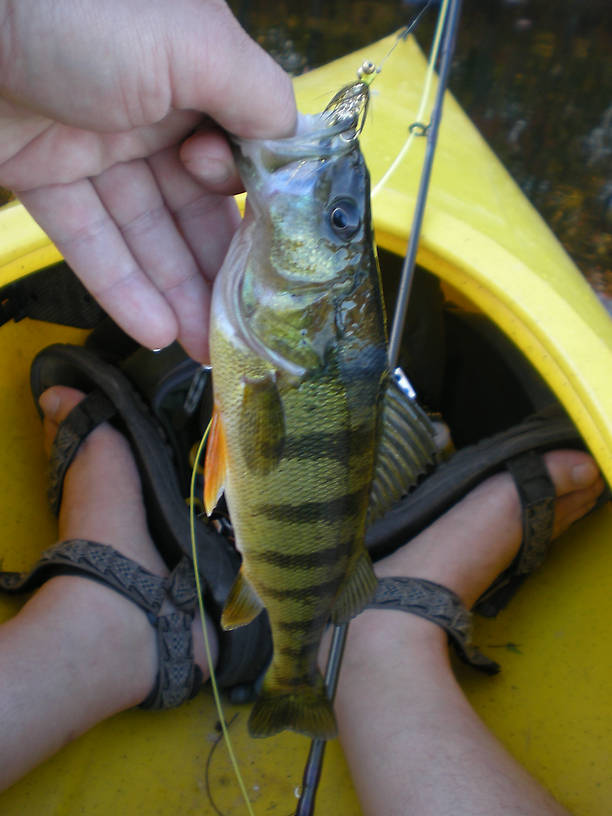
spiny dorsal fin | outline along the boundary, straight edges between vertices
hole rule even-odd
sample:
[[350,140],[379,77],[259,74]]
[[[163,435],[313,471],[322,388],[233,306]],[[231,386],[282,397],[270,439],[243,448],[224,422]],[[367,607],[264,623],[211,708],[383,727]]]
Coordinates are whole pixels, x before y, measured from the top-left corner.
[[255,380],[244,379],[242,383],[242,398],[240,422],[240,447],[250,473],[260,475],[266,475],[276,468],[282,454],[285,440],[285,429],[284,412],[276,381],[275,374]]
[[224,429],[219,411],[216,404],[213,409],[209,434],[207,443],[204,473],[204,503],[207,516],[211,515],[224,491],[227,465],[227,453]]
[[368,513],[368,526],[381,516],[416,484],[420,476],[432,467],[437,461],[437,450],[435,442],[435,429],[431,421],[415,400],[406,395],[397,382],[399,377],[395,374],[389,378],[384,397],[381,419],[381,433],[377,453],[376,465]]

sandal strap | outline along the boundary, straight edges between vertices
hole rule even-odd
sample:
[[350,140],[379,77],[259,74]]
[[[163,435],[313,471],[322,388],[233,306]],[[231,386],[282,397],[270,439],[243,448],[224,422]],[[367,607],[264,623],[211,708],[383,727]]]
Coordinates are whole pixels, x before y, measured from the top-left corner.
[[529,574],[542,565],[548,552],[552,538],[556,498],[556,492],[542,456],[536,451],[529,451],[512,458],[506,462],[506,468],[512,476],[520,499],[522,519],[522,541],[519,551],[510,565],[493,583],[477,601],[473,609],[485,617],[495,617],[508,603]]
[[422,578],[404,577],[386,577],[379,580],[375,595],[366,608],[399,610],[417,615],[436,624],[445,630],[459,657],[466,663],[488,674],[494,674],[500,671],[500,666],[481,653],[472,643],[472,617],[456,593],[440,584]]
[[51,511],[57,516],[59,512],[65,475],[73,460],[81,444],[91,431],[99,425],[111,419],[115,415],[116,410],[111,401],[100,390],[95,390],[82,399],[70,412],[60,424],[54,440],[50,457],[47,496]]
[[[177,706],[194,696],[201,686],[203,678],[201,669],[194,663],[192,629],[197,597],[193,567],[187,558],[183,558],[167,578],[155,575],[108,545],[74,538],[60,543],[46,550],[30,573],[0,572],[0,590],[13,594],[34,590],[55,575],[76,575],[89,578],[113,589],[140,607],[146,614],[156,633],[159,662],[158,672],[152,690],[140,706],[144,708],[168,708]],[[166,613],[160,613],[165,600],[171,602],[175,609]]]
[[520,574],[530,573],[541,565],[546,557],[552,536],[556,495],[555,488],[541,455],[534,451],[531,451],[516,457],[506,463],[506,467],[513,477],[520,499],[522,507],[523,541],[522,545],[513,568],[515,573]]
[[194,661],[192,629],[193,613],[178,610],[149,620],[156,629],[159,666],[154,686],[149,694],[138,706],[144,709],[164,709],[176,707],[195,696],[201,687],[203,680],[202,671]]

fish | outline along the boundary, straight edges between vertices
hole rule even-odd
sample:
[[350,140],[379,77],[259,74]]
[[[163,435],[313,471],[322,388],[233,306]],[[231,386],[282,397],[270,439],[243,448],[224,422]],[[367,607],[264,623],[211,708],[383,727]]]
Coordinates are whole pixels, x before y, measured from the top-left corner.
[[386,317],[371,223],[369,174],[359,145],[361,90],[353,87],[318,116],[302,116],[296,136],[274,140],[236,140],[232,146],[247,193],[246,212],[215,282],[211,307],[210,341],[214,406],[205,459],[205,507],[209,516],[224,493],[242,565],[223,610],[221,624],[226,630],[246,624],[265,609],[269,617],[274,653],[248,721],[250,735],[263,738],[288,728],[314,738],[329,739],[337,734],[336,720],[316,658],[327,623],[346,623],[367,605],[378,583],[364,544],[366,526],[372,516],[373,491],[380,509],[398,495],[396,472],[414,466],[413,481],[434,456],[428,433],[423,433],[425,453],[404,466],[401,452],[414,428],[403,426],[395,394],[393,423],[387,423],[387,449],[394,448],[395,461],[385,456],[387,477],[373,490],[383,433],[386,397],[394,380],[388,367]]

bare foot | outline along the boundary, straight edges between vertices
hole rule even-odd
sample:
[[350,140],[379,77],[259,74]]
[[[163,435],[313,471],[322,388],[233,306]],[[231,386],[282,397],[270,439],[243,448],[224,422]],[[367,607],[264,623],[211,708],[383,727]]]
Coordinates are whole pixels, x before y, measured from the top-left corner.
[[[401,611],[368,609],[351,621],[339,682],[336,705],[340,736],[364,814],[437,813],[471,814],[522,813],[532,816],[567,816],[567,811],[554,801],[511,757],[478,718],[460,689],[450,665],[446,632],[434,623]],[[520,547],[521,525],[518,496],[510,475],[502,472],[484,482],[411,542],[374,566],[379,575],[423,577],[455,590],[468,609],[512,561]],[[593,506],[604,485],[593,461],[587,454],[574,451],[554,451],[544,457],[557,492],[554,535],[558,535]]]
[[[129,444],[122,434],[106,423],[92,432],[83,442],[65,477],[59,520],[59,540],[78,538],[108,544],[157,575],[167,576],[168,570],[149,533],[139,475]],[[71,388],[59,386],[49,389],[41,395],[39,403],[44,413],[43,427],[45,449],[49,455],[59,425],[71,410],[83,397],[83,393]],[[194,650],[195,658],[207,680],[209,674],[200,619],[197,614],[193,626]],[[112,590],[106,590],[110,604],[122,600],[131,606],[123,612],[122,621],[145,617],[142,611]],[[215,660],[217,652],[216,631],[209,623],[208,632]],[[150,691],[157,669],[157,654],[153,649],[153,674],[148,685]],[[149,623],[149,631],[144,640],[148,643],[154,635]],[[87,580],[85,590],[90,589],[91,580]]]
[[[0,687],[11,690],[8,700],[0,699],[0,712],[7,743],[19,747],[4,758],[0,768],[0,790],[61,746],[108,716],[139,704],[151,691],[159,668],[155,632],[143,611],[128,599],[100,583],[84,577],[63,574],[48,580],[15,617],[1,627],[0,645],[12,658],[0,667]],[[168,571],[149,535],[137,469],[127,440],[108,424],[96,428],[82,444],[65,478],[59,522],[60,540],[79,538],[108,544],[154,573],[164,577]],[[46,391],[39,400],[44,413],[45,446],[49,452],[59,424],[84,395],[74,389],[57,386]],[[200,619],[197,615],[193,625],[195,659],[207,679],[208,671]],[[209,623],[208,630],[216,660],[216,632]],[[46,678],[42,695],[40,677]]]
[[[388,575],[422,577],[443,584],[456,592],[469,609],[500,573],[512,562],[520,546],[522,534],[521,512],[518,495],[511,476],[505,471],[485,481],[407,545],[376,564],[375,570],[379,576]],[[557,537],[594,506],[604,487],[604,482],[593,459],[583,451],[559,450],[545,454],[544,459],[557,493],[553,537]]]
[[[420,534],[394,553],[374,564],[378,576],[400,576],[425,578],[455,591],[469,610],[483,593],[513,560],[520,546],[522,534],[521,512],[518,495],[511,476],[504,471],[486,480]],[[373,651],[386,654],[399,629],[407,639],[406,647],[414,649],[422,646],[446,654],[446,635],[440,627],[419,617],[398,611],[374,610],[365,611],[352,622],[349,631],[349,643],[344,662],[345,677],[352,665],[356,670],[366,653],[370,659]],[[557,493],[553,538],[557,537],[592,508],[605,486],[593,459],[583,451],[559,450],[545,454],[545,461]],[[326,659],[328,645],[324,642],[321,654],[323,664]]]

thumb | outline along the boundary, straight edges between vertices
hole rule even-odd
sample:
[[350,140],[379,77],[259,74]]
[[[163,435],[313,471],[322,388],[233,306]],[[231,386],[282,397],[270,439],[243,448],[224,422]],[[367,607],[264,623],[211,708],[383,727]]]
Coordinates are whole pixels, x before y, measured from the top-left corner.
[[189,33],[189,47],[185,47],[185,33],[167,38],[171,45],[170,70],[172,81],[173,106],[180,109],[190,108],[208,114],[227,131],[244,138],[271,138],[289,136],[294,132],[297,114],[291,79],[274,61],[242,28],[225,3],[220,0],[199,0],[200,12],[194,16],[196,24]]

